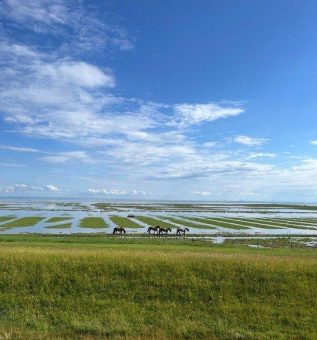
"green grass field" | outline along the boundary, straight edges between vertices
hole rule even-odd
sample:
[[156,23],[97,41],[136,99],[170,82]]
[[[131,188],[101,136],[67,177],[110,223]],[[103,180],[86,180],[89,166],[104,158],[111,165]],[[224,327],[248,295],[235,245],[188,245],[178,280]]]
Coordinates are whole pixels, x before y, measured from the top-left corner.
[[72,219],[72,217],[70,216],[60,216],[56,217],[52,217],[46,220],[45,223],[53,223],[57,222],[66,221]]
[[13,221],[2,224],[1,223],[1,227],[5,228],[24,227],[28,227],[36,225],[36,224],[44,219],[44,217],[24,217],[13,220]]
[[248,227],[241,225],[237,225],[233,223],[231,224],[230,222],[220,218],[211,218],[193,217],[188,217],[189,220],[194,221],[201,222],[199,223],[209,224],[215,227],[221,227],[231,229],[239,229],[237,230],[244,229],[248,229]]
[[140,240],[108,236],[76,235],[70,236],[0,235],[0,338],[24,339],[39,338],[47,339],[80,338],[86,339],[105,338],[137,338],[141,339],[156,338],[182,339],[213,338],[225,339],[240,338],[256,339],[263,338],[316,338],[317,270],[317,249],[253,249],[236,245],[217,246],[210,243],[197,241],[144,238]]
[[72,224],[73,223],[65,223],[61,224],[51,225],[45,226],[45,228],[52,229],[60,229],[71,228]]
[[13,216],[0,216],[0,223],[3,222],[11,220],[17,217]]
[[144,227],[139,224],[135,223],[134,221],[129,218],[118,216],[110,216],[110,220],[116,224],[117,226],[125,228],[142,228]]
[[179,224],[185,227],[193,228],[206,229],[216,229],[216,227],[213,227],[209,225],[204,225],[196,223],[189,221],[184,218],[183,220],[181,217],[181,219],[174,217],[166,217],[166,220]]
[[82,218],[80,221],[79,227],[84,228],[104,228],[109,227],[106,223],[103,218],[99,217],[84,217],[86,218]]
[[166,222],[159,219],[160,218],[156,218],[145,216],[136,216],[135,219],[136,219],[144,223],[145,223],[150,226],[159,226],[167,228],[177,228],[176,226],[171,223]]

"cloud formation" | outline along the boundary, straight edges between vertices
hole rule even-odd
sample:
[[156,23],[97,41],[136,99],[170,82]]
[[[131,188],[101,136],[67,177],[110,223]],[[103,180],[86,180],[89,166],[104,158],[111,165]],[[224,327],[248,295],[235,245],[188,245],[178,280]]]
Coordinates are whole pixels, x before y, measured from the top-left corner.
[[268,139],[262,138],[257,138],[251,137],[244,135],[239,135],[234,138],[234,141],[237,143],[248,146],[260,146],[268,142]]

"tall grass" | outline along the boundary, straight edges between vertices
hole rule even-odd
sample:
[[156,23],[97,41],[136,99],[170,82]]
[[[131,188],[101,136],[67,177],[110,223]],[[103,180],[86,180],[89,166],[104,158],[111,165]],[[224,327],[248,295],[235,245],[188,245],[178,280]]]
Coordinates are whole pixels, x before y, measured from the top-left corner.
[[[12,237],[7,236],[0,239],[0,338],[8,335],[12,338],[100,338],[111,337],[160,338],[312,338],[316,337],[317,263],[315,251],[256,250],[204,245],[192,245],[188,243],[165,243],[157,239],[148,243],[138,244],[136,240],[131,243],[124,243],[114,238],[108,238],[112,242],[92,243],[101,237],[92,238],[89,244],[77,244],[74,236],[68,238],[73,243],[65,244],[56,243],[60,238],[21,236],[16,243]],[[87,236],[81,239],[87,241]]]

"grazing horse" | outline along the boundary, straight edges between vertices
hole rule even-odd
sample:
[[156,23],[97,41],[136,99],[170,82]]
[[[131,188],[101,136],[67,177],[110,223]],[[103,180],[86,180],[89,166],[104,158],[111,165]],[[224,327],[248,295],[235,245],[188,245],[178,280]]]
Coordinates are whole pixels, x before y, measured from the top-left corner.
[[171,228],[167,228],[159,227],[159,235],[163,234],[167,234],[167,233],[172,231]]
[[159,226],[153,227],[150,226],[147,231],[149,235],[150,233],[151,235],[151,231],[153,231],[154,235],[156,233],[157,235],[160,228]]
[[189,229],[188,228],[184,228],[178,227],[177,230],[176,235],[181,235],[181,234],[185,235],[186,232],[189,232]]
[[113,231],[113,235],[118,234],[122,235],[123,232],[125,234],[126,232],[124,228],[122,227],[115,227]]

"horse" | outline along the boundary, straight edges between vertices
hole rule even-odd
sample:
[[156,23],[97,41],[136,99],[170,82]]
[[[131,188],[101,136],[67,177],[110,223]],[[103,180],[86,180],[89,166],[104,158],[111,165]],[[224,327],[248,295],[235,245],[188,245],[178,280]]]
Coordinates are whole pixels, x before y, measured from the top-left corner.
[[186,232],[189,232],[189,229],[188,228],[184,228],[178,227],[176,233],[176,235],[181,235],[181,234],[185,235]]
[[150,233],[151,235],[151,231],[153,231],[154,235],[156,233],[157,235],[160,227],[159,226],[153,227],[150,226],[147,231],[149,235]]
[[124,228],[122,227],[115,227],[113,231],[113,235],[118,234],[122,235],[123,232],[125,234],[126,232]]
[[163,234],[167,234],[167,233],[172,231],[171,228],[167,228],[159,227],[159,235]]

